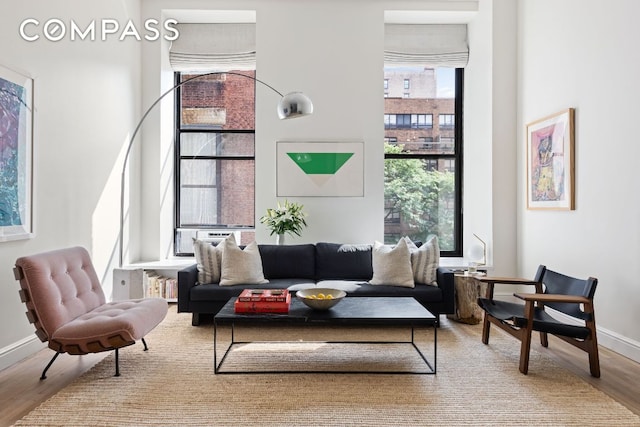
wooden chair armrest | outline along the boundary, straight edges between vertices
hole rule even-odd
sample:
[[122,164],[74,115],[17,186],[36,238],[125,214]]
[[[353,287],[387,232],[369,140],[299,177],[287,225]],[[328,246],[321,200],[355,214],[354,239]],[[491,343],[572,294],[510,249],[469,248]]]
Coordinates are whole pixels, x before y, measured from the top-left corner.
[[[475,279],[482,283],[487,283],[486,298],[489,299],[493,299],[494,293],[494,286],[496,283],[501,284],[524,285],[540,285],[539,283],[533,280],[521,278],[505,277],[479,276]],[[535,291],[541,291],[537,286]]]
[[526,293],[514,293],[514,296],[520,299],[527,301],[534,301],[546,303],[552,302],[567,303],[578,303],[587,304],[591,302],[588,298],[584,297],[570,295],[554,294]]
[[499,277],[484,276],[474,277],[481,282],[493,284],[498,283],[503,284],[526,285],[535,285],[539,282],[533,281],[535,280],[521,278]]

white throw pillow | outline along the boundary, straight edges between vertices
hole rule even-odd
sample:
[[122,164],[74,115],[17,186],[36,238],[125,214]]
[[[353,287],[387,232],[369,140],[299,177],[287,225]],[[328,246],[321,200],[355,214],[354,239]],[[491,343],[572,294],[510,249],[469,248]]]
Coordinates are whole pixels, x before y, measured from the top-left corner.
[[[221,243],[214,247],[210,242],[200,240],[193,238],[194,255],[196,260],[198,273],[198,283],[202,284],[217,283],[220,281],[221,269],[222,247],[222,243]],[[228,237],[235,239],[232,234]]]
[[348,293],[353,292],[360,288],[363,281],[343,280],[322,280],[317,283],[317,288],[323,288],[336,289],[344,291]]
[[415,283],[432,285],[436,285],[437,275],[437,269],[439,265],[440,252],[438,242],[437,236],[433,236],[419,248],[407,237],[405,237],[411,254],[411,261],[413,276]]
[[372,255],[373,276],[369,283],[372,285],[389,285],[414,288],[414,283],[410,252],[405,239],[401,239],[395,247],[389,246],[376,241],[373,248]]
[[311,282],[306,282],[308,283],[301,283],[289,286],[287,289],[290,291],[296,291],[310,289],[317,287],[315,283]]
[[255,241],[246,246],[244,250],[240,249],[234,240],[226,240],[222,243],[223,247],[223,255],[221,265],[221,271],[220,286],[228,286],[240,284],[254,285],[268,283],[264,277],[261,258],[257,243]]

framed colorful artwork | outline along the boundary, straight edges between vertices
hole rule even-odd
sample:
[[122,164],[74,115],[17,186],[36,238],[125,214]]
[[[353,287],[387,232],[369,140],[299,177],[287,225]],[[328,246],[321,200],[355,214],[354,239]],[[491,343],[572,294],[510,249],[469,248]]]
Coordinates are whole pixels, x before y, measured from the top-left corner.
[[527,156],[527,209],[575,210],[575,201],[574,182],[575,178],[574,149],[574,109],[570,108],[533,122],[527,125],[527,144],[526,148]]
[[277,180],[276,184],[278,197],[306,196],[313,197],[364,197],[364,153],[363,142],[297,142],[277,141]]
[[29,77],[13,70],[0,66],[0,242],[32,238],[32,180],[33,114],[33,80]]

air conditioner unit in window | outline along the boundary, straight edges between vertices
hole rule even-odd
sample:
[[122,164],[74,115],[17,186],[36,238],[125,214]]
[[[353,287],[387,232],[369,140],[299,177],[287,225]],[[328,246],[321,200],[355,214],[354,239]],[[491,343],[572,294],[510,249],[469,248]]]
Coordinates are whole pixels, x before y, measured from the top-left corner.
[[231,234],[233,234],[237,243],[240,244],[241,240],[241,230],[217,229],[178,229],[176,232],[176,255],[193,255],[193,238],[213,243],[218,243],[222,241]]

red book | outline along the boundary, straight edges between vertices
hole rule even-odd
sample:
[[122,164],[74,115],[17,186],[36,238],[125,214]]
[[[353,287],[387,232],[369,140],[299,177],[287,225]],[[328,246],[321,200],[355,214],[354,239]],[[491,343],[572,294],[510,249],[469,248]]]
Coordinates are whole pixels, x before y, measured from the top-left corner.
[[238,298],[239,301],[245,301],[276,302],[286,302],[289,298],[289,291],[286,289],[244,289]]
[[234,306],[236,313],[278,313],[285,314],[289,312],[290,302],[290,294],[287,294],[286,301],[241,301],[237,299]]

